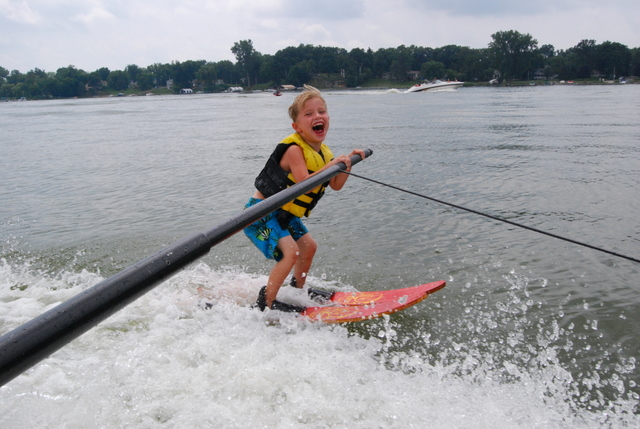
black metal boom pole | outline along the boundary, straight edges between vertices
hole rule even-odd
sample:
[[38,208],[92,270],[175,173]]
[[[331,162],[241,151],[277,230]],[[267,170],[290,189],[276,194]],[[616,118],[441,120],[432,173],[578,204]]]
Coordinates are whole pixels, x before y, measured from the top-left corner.
[[[347,166],[343,162],[331,167],[254,205],[228,221],[210,230],[188,236],[113,276],[103,281],[0,337],[0,386],[5,384],[144,294],[177,271],[210,251],[212,247],[297,197],[308,192],[337,175]],[[354,155],[350,157],[352,165],[362,160],[359,155]],[[365,149],[366,158],[372,154],[371,149]]]

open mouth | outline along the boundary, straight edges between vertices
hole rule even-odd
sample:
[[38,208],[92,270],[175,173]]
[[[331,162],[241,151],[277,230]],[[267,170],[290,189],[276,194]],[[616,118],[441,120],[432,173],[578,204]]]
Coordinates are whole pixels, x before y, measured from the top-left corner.
[[325,125],[324,123],[319,123],[312,126],[312,130],[316,133],[320,135],[323,131],[324,133]]

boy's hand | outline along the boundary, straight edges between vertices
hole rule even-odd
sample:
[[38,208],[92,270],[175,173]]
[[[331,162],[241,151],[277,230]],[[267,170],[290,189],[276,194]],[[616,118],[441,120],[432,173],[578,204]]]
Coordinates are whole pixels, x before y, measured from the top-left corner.
[[362,160],[364,160],[366,156],[364,151],[360,149],[355,149],[348,155],[341,155],[334,159],[337,162],[343,162],[346,166],[346,171],[350,171],[351,169],[351,157],[354,155],[358,155],[360,156]]
[[346,170],[349,171],[351,167],[351,161],[349,156],[345,155],[341,155],[333,159],[336,165],[337,164],[341,162],[345,164],[346,166]]
[[363,160],[364,160],[366,156],[364,150],[360,149],[355,149],[350,153],[349,157],[350,157],[354,155],[360,155],[362,161]]
[[[344,163],[346,167],[345,171],[350,173],[351,167],[351,157],[355,155],[359,155],[363,161],[366,156],[364,150],[360,149],[355,149],[348,155],[342,155],[334,158],[330,164],[334,165],[340,162]],[[334,190],[338,191],[343,187],[348,177],[348,174],[339,174],[330,180],[330,187]]]

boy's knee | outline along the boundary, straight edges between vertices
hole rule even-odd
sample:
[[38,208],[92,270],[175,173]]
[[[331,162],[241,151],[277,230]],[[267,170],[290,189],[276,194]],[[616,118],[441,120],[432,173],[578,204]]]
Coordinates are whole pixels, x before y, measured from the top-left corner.
[[306,250],[306,252],[305,252],[307,256],[314,256],[317,250],[318,246],[316,241],[312,239],[307,243]]
[[313,258],[316,252],[318,246],[315,240],[309,236],[305,236],[304,238],[297,242],[300,250],[300,256],[305,259]]
[[300,256],[300,250],[298,246],[292,246],[291,248],[284,252],[283,253],[283,260],[292,265],[296,263]]
[[299,251],[296,251],[296,252],[288,256],[287,261],[289,261],[293,267],[300,257],[300,255]]

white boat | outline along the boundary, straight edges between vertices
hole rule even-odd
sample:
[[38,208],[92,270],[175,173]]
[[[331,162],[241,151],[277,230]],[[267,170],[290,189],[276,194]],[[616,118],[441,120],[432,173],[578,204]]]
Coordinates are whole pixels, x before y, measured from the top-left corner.
[[457,81],[447,81],[435,80],[431,82],[424,82],[421,84],[417,84],[409,88],[406,92],[409,93],[414,92],[431,91],[454,90],[462,86],[465,82]]

